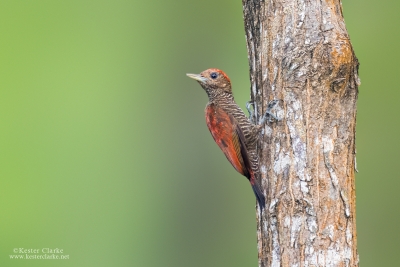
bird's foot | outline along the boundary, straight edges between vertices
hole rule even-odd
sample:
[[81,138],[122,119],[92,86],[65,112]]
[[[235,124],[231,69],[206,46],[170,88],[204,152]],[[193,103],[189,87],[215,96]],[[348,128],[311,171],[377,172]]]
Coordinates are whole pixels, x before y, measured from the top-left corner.
[[246,109],[248,110],[249,116],[249,120],[254,123],[255,122],[254,113],[254,102],[252,101],[248,101],[246,104]]
[[266,123],[267,121],[269,122],[273,122],[273,120],[280,121],[282,120],[276,116],[278,115],[272,113],[272,110],[277,104],[280,100],[273,100],[269,102],[267,106],[267,109],[264,115],[261,119],[261,120],[260,124],[262,125]]

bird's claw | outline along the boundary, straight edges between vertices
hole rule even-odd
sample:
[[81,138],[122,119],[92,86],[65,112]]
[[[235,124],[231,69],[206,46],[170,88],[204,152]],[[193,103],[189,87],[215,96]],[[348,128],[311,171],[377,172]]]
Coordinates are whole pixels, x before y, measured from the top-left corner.
[[261,124],[263,124],[267,121],[269,122],[273,122],[273,119],[277,121],[281,121],[280,117],[279,119],[275,114],[274,115],[271,111],[276,105],[279,101],[280,100],[271,100],[267,105],[267,109],[264,115],[261,120]]
[[[246,104],[246,109],[248,110],[249,116],[250,121],[254,122],[255,118],[254,120],[254,111],[253,113],[254,107],[254,102],[250,100],[250,102],[249,100]],[[253,109],[252,111],[252,107],[253,105]]]
[[269,102],[267,106],[267,112],[271,110],[279,101],[280,100],[273,100]]
[[[279,119],[275,114],[274,115],[271,111],[277,104],[280,100],[271,100],[267,105],[267,109],[264,115],[261,119],[260,125],[262,125],[266,123],[267,121],[269,122],[273,122],[273,120],[277,121],[281,121],[280,117]],[[249,117],[250,121],[255,122],[254,111],[254,102],[252,101],[248,101],[246,104],[246,109],[247,109],[249,113]]]

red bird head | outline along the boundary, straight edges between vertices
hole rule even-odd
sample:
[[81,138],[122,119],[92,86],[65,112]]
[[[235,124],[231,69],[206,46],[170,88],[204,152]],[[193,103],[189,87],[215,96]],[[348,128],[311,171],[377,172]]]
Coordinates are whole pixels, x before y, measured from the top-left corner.
[[199,74],[185,74],[189,77],[198,81],[199,83],[207,93],[219,93],[224,92],[232,94],[231,83],[229,78],[224,72],[220,70],[215,68],[211,68],[204,71]]

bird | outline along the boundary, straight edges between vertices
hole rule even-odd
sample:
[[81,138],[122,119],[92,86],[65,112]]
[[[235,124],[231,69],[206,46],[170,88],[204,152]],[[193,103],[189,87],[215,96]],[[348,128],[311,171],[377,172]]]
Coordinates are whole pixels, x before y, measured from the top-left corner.
[[187,73],[186,75],[198,82],[208,95],[208,102],[205,109],[206,124],[214,140],[225,155],[228,160],[237,171],[248,179],[255,195],[261,210],[265,207],[265,197],[262,191],[259,180],[259,159],[256,146],[262,127],[268,118],[272,118],[279,119],[269,111],[275,106],[278,101],[276,100],[271,101],[268,105],[267,111],[261,120],[261,124],[256,124],[251,121],[252,115],[248,101],[247,108],[250,114],[249,119],[236,103],[233,96],[231,82],[228,76],[221,70],[214,68],[210,68],[198,74]]

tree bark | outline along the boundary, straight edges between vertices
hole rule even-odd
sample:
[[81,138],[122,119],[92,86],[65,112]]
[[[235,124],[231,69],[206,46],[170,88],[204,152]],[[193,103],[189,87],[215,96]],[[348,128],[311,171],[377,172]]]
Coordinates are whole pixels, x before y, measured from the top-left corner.
[[267,198],[265,211],[257,211],[257,222],[259,266],[297,266],[358,266],[358,261],[355,208],[355,142],[356,108],[359,81],[358,74],[358,61],[354,53],[344,22],[340,0],[305,1],[301,0],[242,0],[250,68],[251,96],[255,103],[255,113],[258,120],[265,111],[268,102],[274,99],[282,100],[274,112],[283,120],[266,125],[258,147],[259,151],[262,188]]

